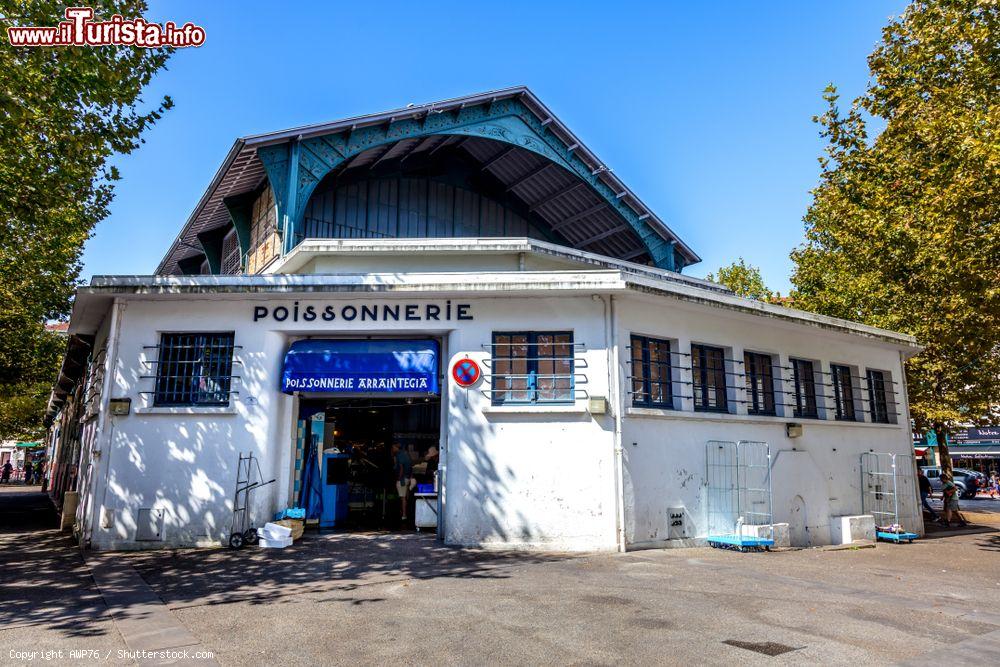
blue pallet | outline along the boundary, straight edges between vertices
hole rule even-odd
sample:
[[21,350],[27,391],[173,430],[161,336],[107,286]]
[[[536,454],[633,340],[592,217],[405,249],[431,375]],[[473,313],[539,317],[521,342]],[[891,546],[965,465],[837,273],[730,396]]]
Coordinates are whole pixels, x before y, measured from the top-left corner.
[[877,539],[899,543],[903,541],[910,543],[919,537],[917,534],[909,532],[896,533],[890,532],[877,531],[876,535]]
[[710,545],[726,548],[760,548],[769,547],[774,545],[774,540],[770,539],[740,536],[735,534],[730,534],[726,535],[708,536],[707,541]]

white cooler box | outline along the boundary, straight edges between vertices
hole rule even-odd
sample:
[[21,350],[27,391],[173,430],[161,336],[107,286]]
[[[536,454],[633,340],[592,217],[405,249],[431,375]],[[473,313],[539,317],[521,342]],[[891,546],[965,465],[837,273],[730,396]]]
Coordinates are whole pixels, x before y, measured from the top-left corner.
[[437,514],[438,506],[438,493],[418,493],[414,494],[416,507],[415,512],[415,526],[418,531],[425,528],[432,528],[436,529],[438,524]]

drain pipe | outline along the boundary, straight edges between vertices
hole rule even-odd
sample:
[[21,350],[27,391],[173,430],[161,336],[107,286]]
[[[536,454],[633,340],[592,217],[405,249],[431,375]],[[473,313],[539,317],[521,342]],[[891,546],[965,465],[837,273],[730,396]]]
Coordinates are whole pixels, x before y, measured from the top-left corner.
[[616,304],[615,295],[609,295],[605,307],[606,343],[608,347],[609,381],[609,402],[614,420],[614,436],[613,440],[614,456],[616,526],[616,545],[619,552],[626,552],[625,523],[624,473],[622,438],[622,398],[620,384],[619,354]]

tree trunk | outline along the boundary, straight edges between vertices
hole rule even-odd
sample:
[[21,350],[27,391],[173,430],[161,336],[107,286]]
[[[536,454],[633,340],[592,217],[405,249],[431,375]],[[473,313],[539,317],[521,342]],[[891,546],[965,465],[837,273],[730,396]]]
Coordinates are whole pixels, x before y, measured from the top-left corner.
[[947,476],[953,478],[952,463],[947,441],[947,431],[942,423],[934,423],[933,430],[936,436],[942,477]]

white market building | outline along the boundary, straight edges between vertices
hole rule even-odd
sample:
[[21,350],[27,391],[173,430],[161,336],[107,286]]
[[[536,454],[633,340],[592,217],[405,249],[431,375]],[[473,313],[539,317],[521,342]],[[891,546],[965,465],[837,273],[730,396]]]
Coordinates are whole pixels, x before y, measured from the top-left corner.
[[[258,524],[283,508],[301,504],[310,456],[343,451],[348,514],[337,526],[384,525],[393,487],[384,470],[388,445],[397,441],[419,463],[434,446],[438,451],[437,535],[447,544],[562,550],[606,550],[699,544],[709,531],[707,448],[712,441],[757,441],[769,443],[774,522],[788,523],[793,544],[826,544],[837,538],[838,517],[862,514],[860,455],[870,451],[913,455],[901,364],[919,349],[910,336],[741,298],[680,271],[699,259],[526,88],[517,88],[239,140],[153,276],[100,276],[78,291],[71,320],[69,352],[50,404],[51,493],[64,507],[84,544],[98,550],[222,544],[228,541],[238,456],[253,452],[269,485],[255,493],[252,509]],[[918,499],[901,492],[899,522],[922,533]],[[459,386],[451,370],[466,358],[478,363],[482,375],[471,387]]]

